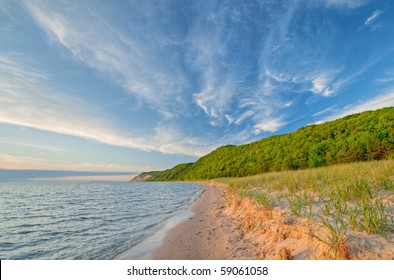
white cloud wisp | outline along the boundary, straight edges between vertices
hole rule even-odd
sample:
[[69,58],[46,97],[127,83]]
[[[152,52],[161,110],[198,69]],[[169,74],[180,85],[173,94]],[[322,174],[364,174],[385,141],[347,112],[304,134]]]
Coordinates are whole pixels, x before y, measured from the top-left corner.
[[368,26],[372,24],[380,17],[383,12],[379,10],[375,10],[372,14],[372,15],[368,17],[364,23],[367,27]]
[[[388,93],[378,96],[367,101],[356,104],[346,106],[342,109],[337,111],[333,114],[315,123],[319,124],[337,119],[342,118],[348,115],[359,113],[366,111],[380,109],[386,107],[394,107],[394,89],[391,89]],[[329,110],[332,111],[334,110]]]
[[164,130],[158,127],[151,133],[149,138],[141,136],[136,137],[126,133],[116,130],[117,125],[112,121],[110,116],[92,104],[68,94],[64,93],[48,85],[49,75],[32,67],[31,61],[19,56],[0,55],[0,103],[3,107],[0,111],[0,122],[63,134],[70,135],[111,145],[134,148],[147,151],[159,151],[165,153],[176,153],[199,156],[207,152],[207,148],[196,146],[197,141],[175,130]]
[[[71,9],[76,3],[70,1],[63,5],[48,1],[39,2],[25,1],[26,10],[53,41],[57,41],[72,53],[76,59],[98,72],[104,77],[122,87],[124,91],[145,102],[167,115],[168,102],[175,100],[186,86],[186,79],[176,66],[178,62],[176,57],[170,66],[164,63],[161,55],[167,44],[177,44],[168,40],[161,45],[152,41],[149,32],[143,33],[135,33],[133,37],[125,35],[119,27],[112,24],[101,14],[100,9],[94,10],[82,5],[77,9]],[[155,41],[165,41],[166,36],[159,37]],[[133,22],[137,29],[141,23]],[[66,10],[72,10],[72,13],[67,13]],[[149,25],[144,27],[149,29]]]

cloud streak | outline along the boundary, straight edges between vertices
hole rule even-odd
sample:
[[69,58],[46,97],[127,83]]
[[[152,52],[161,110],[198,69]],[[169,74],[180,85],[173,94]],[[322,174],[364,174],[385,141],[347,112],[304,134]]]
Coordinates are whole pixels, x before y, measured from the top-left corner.
[[366,4],[372,0],[325,0],[327,6],[331,7],[342,8],[355,9],[365,5]]
[[[392,88],[386,93],[366,101],[354,104],[348,105],[343,108],[338,110],[329,110],[336,112],[332,114],[317,122],[318,123],[322,123],[340,118],[344,117],[348,115],[354,114],[366,111],[380,109],[386,107],[394,107],[394,89]],[[319,112],[316,116],[320,115]]]
[[[346,90],[377,61],[374,50],[366,60],[352,54],[360,54],[357,36],[342,28],[341,24],[348,26],[357,9],[370,1],[323,0],[319,1],[223,1],[218,6],[216,1],[140,1],[134,0],[117,5],[110,5],[105,1],[21,1],[19,7],[27,16],[25,22],[33,23],[29,31],[34,30],[45,38],[41,44],[51,49],[53,57],[47,59],[57,65],[43,70],[42,62],[27,45],[28,55],[18,55],[3,52],[0,57],[0,101],[4,108],[0,113],[1,122],[69,135],[115,146],[127,147],[147,151],[200,156],[223,144],[242,144],[279,132],[321,103],[332,102],[340,95],[351,94]],[[74,86],[67,84],[67,91],[55,83],[62,79],[61,62],[66,62],[70,69],[83,73],[77,82],[87,87],[71,90]],[[368,18],[358,17],[357,22],[366,26],[373,26],[384,12],[376,8]],[[108,92],[92,94],[90,85],[95,83],[109,87]],[[107,101],[122,104],[111,107]],[[91,79],[85,84],[84,77]],[[375,82],[383,83],[382,79]]]
[[76,171],[113,172],[131,172],[129,171],[138,172],[149,171],[152,167],[130,166],[122,166],[115,164],[104,164],[88,163],[88,162],[77,164],[64,163],[57,161],[50,160],[42,158],[25,156],[16,156],[9,154],[0,154],[0,169],[15,169],[38,170],[65,170]]
[[368,17],[364,23],[367,27],[368,26],[372,24],[381,16],[383,12],[380,10],[376,10],[371,14],[372,15]]
[[48,85],[49,74],[31,67],[31,61],[17,55],[0,55],[0,102],[3,106],[0,112],[0,122],[22,126],[74,136],[111,145],[134,148],[147,151],[151,150],[166,153],[179,153],[193,155],[200,155],[206,152],[205,147],[199,148],[194,146],[197,141],[185,136],[178,131],[157,127],[151,133],[149,139],[142,136],[135,136],[115,130],[117,126],[109,115],[93,105],[68,93],[62,92]]
[[[114,81],[128,93],[158,109],[164,110],[170,101],[175,99],[187,85],[182,73],[178,72],[175,65],[179,62],[177,56],[173,58],[172,65],[166,64],[161,64],[162,60],[161,55],[165,53],[166,45],[177,43],[167,39],[166,33],[151,41],[151,36],[158,33],[154,30],[149,30],[149,25],[143,27],[141,22],[134,21],[135,27],[129,31],[134,36],[126,35],[124,30],[107,20],[105,13],[102,9],[93,9],[89,6],[79,5],[73,1],[68,1],[61,4],[50,1],[35,2],[25,1],[24,3],[27,11],[52,40],[60,43],[79,61],[96,70],[104,77],[108,77],[110,81]],[[155,13],[154,7],[150,7],[148,12]],[[138,30],[147,30],[142,33]]]
[[28,147],[36,149],[52,151],[57,152],[63,152],[63,150],[59,148],[47,146],[31,144],[27,143],[21,143],[13,141],[14,142],[8,141],[4,141],[0,140],[0,143],[8,144],[25,147]]
[[[144,23],[148,20],[149,24],[142,26],[141,21],[131,20],[135,27],[128,30],[128,34],[120,27],[109,22],[100,10],[92,11],[83,7],[70,13],[65,13],[73,4],[66,4],[66,8],[49,2],[34,3],[26,0],[24,7],[51,39],[57,41],[70,51],[75,58],[118,84],[128,93],[148,104],[167,119],[179,113],[186,115],[197,107],[206,115],[208,124],[214,127],[222,127],[227,124],[225,115],[233,111],[233,106],[238,104],[234,96],[251,98],[260,93],[243,85],[249,73],[241,73],[238,68],[233,69],[229,68],[229,57],[240,42],[235,29],[228,29],[227,22],[230,14],[228,10],[221,11],[210,5],[208,15],[204,10],[198,11],[199,7],[194,7],[198,25],[190,24],[187,34],[172,31],[177,22],[175,16],[162,4],[155,7],[134,3],[141,9]],[[159,16],[166,18],[174,16],[174,25],[160,27]],[[265,113],[270,121],[275,118],[275,111],[269,110]],[[264,108],[261,104],[255,108],[247,108],[256,112]],[[171,58],[161,56],[171,49]],[[239,24],[238,18],[232,17],[233,24]],[[236,113],[236,119],[245,112],[240,111]],[[135,29],[144,29],[144,33],[137,33]],[[185,69],[185,58],[188,62]],[[191,98],[194,104],[188,103]],[[243,54],[246,50],[239,49]],[[95,26],[90,29],[85,26]],[[193,73],[192,79],[188,73]],[[173,54],[178,50],[178,55]],[[174,112],[172,108],[178,108]]]

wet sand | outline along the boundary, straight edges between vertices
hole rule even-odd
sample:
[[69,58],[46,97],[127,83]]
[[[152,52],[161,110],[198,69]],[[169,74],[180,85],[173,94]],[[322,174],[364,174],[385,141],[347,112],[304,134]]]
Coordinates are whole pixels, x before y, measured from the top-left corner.
[[194,260],[204,260],[215,259],[219,260],[232,259],[256,259],[258,252],[254,245],[246,242],[242,240],[242,235],[238,229],[236,224],[224,214],[225,202],[223,191],[221,188],[204,185],[204,191],[201,196],[195,203],[192,209],[195,214],[188,220],[183,222],[170,231],[163,244],[159,249],[152,254],[152,259],[179,260],[191,259]]

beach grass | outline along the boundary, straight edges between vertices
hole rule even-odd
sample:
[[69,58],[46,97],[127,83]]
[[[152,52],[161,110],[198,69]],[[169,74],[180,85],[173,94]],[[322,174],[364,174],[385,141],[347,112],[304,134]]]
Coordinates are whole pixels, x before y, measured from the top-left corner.
[[305,218],[320,225],[330,234],[323,236],[315,235],[316,238],[325,243],[332,249],[332,257],[338,259],[347,258],[349,253],[347,247],[347,237],[350,233],[377,234],[382,236],[392,243],[394,234],[394,160],[361,162],[337,165],[326,167],[293,171],[273,172],[249,177],[216,179],[215,181],[227,184],[230,192],[238,196],[250,198],[257,205],[271,209],[275,207],[281,210],[287,209],[291,216]]

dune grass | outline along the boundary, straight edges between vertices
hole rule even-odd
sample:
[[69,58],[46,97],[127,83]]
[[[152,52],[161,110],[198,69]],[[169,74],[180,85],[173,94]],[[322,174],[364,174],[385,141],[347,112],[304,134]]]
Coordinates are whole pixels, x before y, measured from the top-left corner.
[[251,198],[255,203],[271,209],[276,207],[280,210],[287,209],[291,215],[308,219],[319,223],[330,232],[328,237],[316,237],[331,247],[335,258],[345,258],[348,253],[345,248],[346,237],[349,232],[363,232],[367,234],[378,234],[391,241],[394,231],[394,219],[393,215],[394,201],[394,160],[386,160],[382,161],[360,162],[312,169],[293,171],[274,172],[250,177],[238,178],[224,178],[215,180],[228,185],[230,191],[237,195]]

